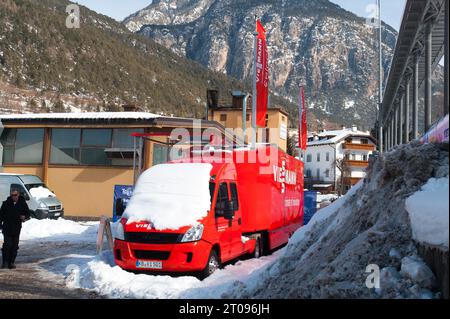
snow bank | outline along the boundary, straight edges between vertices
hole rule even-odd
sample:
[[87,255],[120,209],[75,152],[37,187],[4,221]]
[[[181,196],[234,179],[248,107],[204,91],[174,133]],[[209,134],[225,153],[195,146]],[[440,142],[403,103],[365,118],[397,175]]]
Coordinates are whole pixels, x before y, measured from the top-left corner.
[[128,204],[123,216],[128,219],[128,222],[139,221],[148,221],[152,223],[156,229],[177,229],[184,226],[193,225],[199,220],[206,216],[210,209],[211,201],[209,189],[210,173],[212,168],[212,164],[194,163],[184,163],[182,164],[163,164],[154,166],[143,173],[140,177],[136,185],[133,195]]
[[88,222],[83,224],[60,218],[56,220],[45,219],[43,220],[31,219],[23,223],[20,240],[35,240],[39,239],[54,240],[90,240],[94,242],[96,241],[96,237],[98,230],[98,222]]
[[30,189],[29,191],[32,197],[33,197],[39,200],[39,199],[43,198],[52,197],[56,197],[56,195],[45,187],[39,186],[40,187],[35,187]]
[[[260,299],[285,298],[439,298],[440,294],[436,289],[431,275],[424,281],[422,274],[429,275],[430,271],[420,259],[412,237],[412,231],[405,205],[406,199],[416,192],[432,178],[440,179],[448,175],[448,145],[431,144],[423,145],[415,142],[408,145],[403,145],[390,152],[384,154],[369,165],[365,180],[354,188],[344,197],[316,213],[310,223],[296,232],[277,261],[264,268],[256,280],[257,284],[244,281],[235,285],[225,294],[231,298],[253,298]],[[379,289],[367,288],[366,283],[369,273],[365,272],[369,265],[379,267],[381,276]],[[404,265],[409,260],[417,261],[411,272]],[[437,200],[441,202],[448,202],[448,195]],[[415,270],[419,264],[421,268],[419,272]]]
[[267,265],[271,263],[279,256],[279,252],[267,257],[245,261],[241,261],[217,271],[213,275],[202,281],[192,276],[173,277],[165,275],[156,275],[136,274],[125,271],[119,267],[115,266],[112,253],[109,251],[89,260],[80,258],[77,267],[71,266],[65,284],[71,288],[80,288],[92,290],[102,295],[112,298],[132,298],[161,299],[180,298],[189,299],[222,298],[227,291],[239,284],[238,280],[244,281],[249,284],[257,282],[260,273]]
[[433,178],[428,181],[422,188],[407,199],[405,203],[411,222],[413,238],[420,242],[438,246],[442,245],[449,248],[449,176],[439,179]]

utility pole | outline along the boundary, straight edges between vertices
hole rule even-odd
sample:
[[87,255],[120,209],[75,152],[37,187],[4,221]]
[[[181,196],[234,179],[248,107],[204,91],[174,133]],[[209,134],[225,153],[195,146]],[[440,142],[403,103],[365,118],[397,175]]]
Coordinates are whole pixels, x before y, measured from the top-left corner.
[[378,124],[378,136],[379,152],[382,153],[383,151],[383,127],[381,115],[382,105],[383,93],[383,89],[382,85],[383,85],[382,53],[382,33],[381,10],[381,0],[377,0],[378,12],[378,35],[379,39],[378,43],[379,51],[379,83],[378,106],[377,110]]

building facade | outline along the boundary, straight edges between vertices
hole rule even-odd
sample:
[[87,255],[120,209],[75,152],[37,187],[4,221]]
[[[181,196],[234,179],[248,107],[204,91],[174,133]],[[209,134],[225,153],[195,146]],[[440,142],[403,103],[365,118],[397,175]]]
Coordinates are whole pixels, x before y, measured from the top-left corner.
[[[206,130],[220,136],[226,143],[236,143],[235,139],[226,132],[224,127],[217,122],[159,116],[151,113],[135,112],[112,112],[110,113],[26,114],[12,115],[0,115],[0,120],[4,128],[0,140],[3,150],[0,165],[0,172],[7,173],[30,174],[39,176],[64,204],[66,216],[94,217],[103,215],[111,216],[113,209],[114,187],[118,185],[133,185],[140,172],[154,165],[166,162],[170,159],[184,156],[193,144],[207,144],[210,140]],[[174,131],[178,129],[175,140],[170,136]]]
[[369,163],[369,156],[376,150],[376,142],[369,132],[358,131],[356,127],[348,129],[344,128],[337,131],[326,131],[316,134],[311,134],[308,138],[307,150],[304,155],[305,171],[305,188],[314,189],[324,192],[335,191],[344,193],[360,180],[365,177],[365,171]]
[[[237,130],[243,134],[244,126],[243,118],[244,116],[243,108],[244,102],[247,106],[245,116],[245,143],[251,143],[252,109],[252,103],[251,96],[245,99],[245,94],[238,91],[232,92],[232,101],[231,105],[224,106],[219,103],[218,99],[214,99],[209,102],[208,113],[208,120],[215,121],[227,128]],[[275,144],[285,152],[287,148],[287,143],[289,116],[286,111],[279,107],[270,107],[267,111],[266,119],[264,128],[258,128],[256,134],[256,139],[258,143],[268,143]]]

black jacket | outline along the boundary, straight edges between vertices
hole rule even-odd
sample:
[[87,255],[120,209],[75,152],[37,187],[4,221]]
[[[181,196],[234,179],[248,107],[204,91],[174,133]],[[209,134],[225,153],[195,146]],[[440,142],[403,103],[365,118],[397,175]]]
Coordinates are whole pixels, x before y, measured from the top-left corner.
[[6,201],[4,201],[0,209],[0,223],[3,227],[3,234],[10,236],[21,234],[20,233],[22,226],[22,221],[20,216],[24,216],[26,220],[30,218],[30,213],[29,208],[24,197],[19,195],[19,199],[15,206],[11,197],[8,197]]

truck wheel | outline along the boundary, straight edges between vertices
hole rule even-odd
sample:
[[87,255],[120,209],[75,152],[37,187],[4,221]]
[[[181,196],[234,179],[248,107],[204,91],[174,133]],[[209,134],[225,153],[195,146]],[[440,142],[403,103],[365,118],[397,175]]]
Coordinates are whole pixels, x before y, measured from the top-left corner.
[[202,279],[204,279],[209,276],[217,270],[220,266],[220,262],[216,252],[214,249],[212,249],[208,259],[208,261],[203,271],[201,272],[200,277]]
[[256,237],[256,242],[254,251],[253,256],[253,258],[260,258],[262,256],[262,252],[261,239],[259,236],[257,239]]

